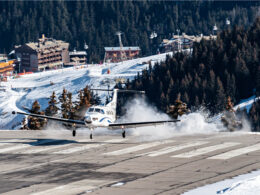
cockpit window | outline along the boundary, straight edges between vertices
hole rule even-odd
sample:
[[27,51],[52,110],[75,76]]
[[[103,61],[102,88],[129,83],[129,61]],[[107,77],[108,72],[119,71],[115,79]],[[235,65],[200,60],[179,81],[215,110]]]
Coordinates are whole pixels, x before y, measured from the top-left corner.
[[88,112],[94,112],[98,113],[105,114],[104,110],[99,108],[90,108],[89,107]]
[[100,109],[99,108],[95,108],[95,112],[100,112]]
[[94,112],[94,108],[89,108],[88,112]]

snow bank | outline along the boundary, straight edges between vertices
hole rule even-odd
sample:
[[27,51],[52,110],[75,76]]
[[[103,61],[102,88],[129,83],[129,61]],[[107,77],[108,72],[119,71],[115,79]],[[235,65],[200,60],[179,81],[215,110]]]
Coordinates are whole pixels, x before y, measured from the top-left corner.
[[236,111],[239,107],[242,111],[244,109],[248,110],[247,111],[248,114],[251,108],[253,103],[258,100],[260,99],[260,97],[253,96],[251,97],[250,98],[241,100],[239,104],[234,107],[234,108]]
[[227,195],[258,195],[260,191],[260,170],[249,173],[241,175],[233,178],[222,181],[212,184],[201,187],[198,188],[185,193],[182,195],[200,195],[204,194],[211,195],[216,195],[220,194]]

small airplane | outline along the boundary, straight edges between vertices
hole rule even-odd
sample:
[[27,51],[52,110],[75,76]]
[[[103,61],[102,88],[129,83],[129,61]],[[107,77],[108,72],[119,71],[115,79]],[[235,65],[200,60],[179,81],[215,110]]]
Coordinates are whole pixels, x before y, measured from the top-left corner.
[[63,123],[72,124],[73,129],[72,132],[72,136],[76,136],[76,125],[85,127],[91,130],[90,139],[94,138],[93,137],[93,129],[100,127],[104,127],[112,130],[116,130],[121,129],[122,131],[122,136],[124,139],[126,135],[125,128],[133,128],[147,126],[154,126],[163,124],[168,123],[173,123],[181,121],[176,119],[174,120],[148,121],[144,122],[134,122],[120,123],[116,123],[116,115],[117,97],[119,92],[128,93],[134,93],[143,94],[146,92],[142,91],[128,90],[116,89],[110,90],[112,89],[92,89],[90,90],[105,91],[113,91],[113,96],[111,101],[107,104],[103,106],[99,105],[96,105],[89,107],[84,116],[84,120],[75,120],[62,118],[54,117],[43,115],[14,111],[13,110],[12,114],[19,114],[46,119],[62,122]]

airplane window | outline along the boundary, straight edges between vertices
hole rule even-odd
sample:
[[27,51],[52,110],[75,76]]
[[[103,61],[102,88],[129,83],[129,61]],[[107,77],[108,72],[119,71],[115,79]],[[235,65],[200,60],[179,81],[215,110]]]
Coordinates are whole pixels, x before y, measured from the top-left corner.
[[99,112],[100,114],[100,109],[99,108],[95,108],[95,112]]
[[101,108],[100,113],[105,114],[104,109],[103,111]]
[[94,110],[94,108],[89,108],[88,112],[93,112]]

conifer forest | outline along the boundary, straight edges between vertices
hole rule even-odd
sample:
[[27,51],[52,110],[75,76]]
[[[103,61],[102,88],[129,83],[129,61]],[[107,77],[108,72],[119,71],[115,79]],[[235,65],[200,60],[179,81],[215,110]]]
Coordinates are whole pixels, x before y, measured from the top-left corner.
[[[140,74],[132,81],[128,81],[126,88],[131,89],[145,90],[149,101],[165,112],[178,96],[190,109],[197,109],[202,106],[208,109],[213,114],[223,111],[228,97],[236,104],[242,100],[252,96],[260,96],[260,6],[258,1],[229,1],[224,3],[220,1],[160,1],[10,1],[0,2],[0,21],[1,29],[0,34],[2,38],[0,42],[0,53],[8,53],[17,45],[37,40],[43,34],[48,37],[63,40],[70,43],[70,50],[76,49],[83,50],[86,43],[89,47],[88,52],[88,63],[99,63],[104,57],[104,47],[119,46],[118,40],[115,31],[123,31],[122,41],[125,46],[139,46],[141,50],[141,56],[148,56],[156,53],[156,49],[163,39],[168,38],[177,33],[177,29],[189,35],[208,35],[213,34],[213,26],[218,25],[217,38],[194,43],[192,55],[177,53],[172,57],[168,57],[165,62],[151,66]],[[256,101],[248,113],[246,114],[252,125],[254,131],[260,131],[260,101]],[[62,106],[64,118],[75,118],[71,113],[80,108],[69,107],[70,103],[66,104],[64,102],[71,101],[71,95],[65,91],[66,97],[59,97]],[[55,94],[52,95],[46,114],[51,115],[57,112]],[[79,93],[80,105],[87,104],[82,98],[87,96]],[[159,35],[154,39],[148,38],[153,31]],[[226,25],[226,19],[230,20],[231,25]],[[36,102],[34,107],[38,108]],[[35,109],[37,114],[39,109]]]

